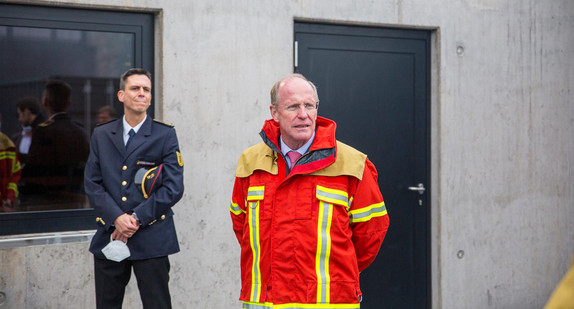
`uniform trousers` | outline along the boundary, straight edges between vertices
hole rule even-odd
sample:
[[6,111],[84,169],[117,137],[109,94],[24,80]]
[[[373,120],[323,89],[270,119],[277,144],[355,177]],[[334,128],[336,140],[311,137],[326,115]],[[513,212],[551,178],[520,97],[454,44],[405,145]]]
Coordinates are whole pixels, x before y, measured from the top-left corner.
[[125,288],[129,281],[131,276],[132,268],[136,277],[141,299],[144,309],[162,309],[171,308],[171,299],[168,286],[170,265],[168,256],[142,260],[125,260],[118,262],[105,259],[94,258],[96,301],[97,309],[109,309],[122,308],[122,305],[125,292]]

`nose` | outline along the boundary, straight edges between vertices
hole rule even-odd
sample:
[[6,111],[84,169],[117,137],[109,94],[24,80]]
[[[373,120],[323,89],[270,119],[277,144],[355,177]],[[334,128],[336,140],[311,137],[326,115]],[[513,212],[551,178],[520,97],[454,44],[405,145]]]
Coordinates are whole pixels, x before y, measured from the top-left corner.
[[303,119],[307,118],[309,116],[308,112],[305,107],[304,105],[300,105],[297,111],[297,117]]

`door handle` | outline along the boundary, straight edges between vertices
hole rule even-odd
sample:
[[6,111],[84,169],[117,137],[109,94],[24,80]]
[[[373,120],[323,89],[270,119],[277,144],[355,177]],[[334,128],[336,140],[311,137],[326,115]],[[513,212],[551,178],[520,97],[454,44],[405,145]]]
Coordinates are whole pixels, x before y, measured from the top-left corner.
[[423,195],[426,189],[422,183],[419,183],[418,186],[414,187],[412,186],[408,187],[408,190],[415,191],[417,192],[421,195]]

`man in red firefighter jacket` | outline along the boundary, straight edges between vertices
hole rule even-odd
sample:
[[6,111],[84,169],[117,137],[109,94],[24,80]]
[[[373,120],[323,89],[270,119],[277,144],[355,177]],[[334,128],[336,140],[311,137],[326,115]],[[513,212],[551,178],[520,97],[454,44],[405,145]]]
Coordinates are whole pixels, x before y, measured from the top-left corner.
[[18,187],[17,185],[21,175],[21,166],[18,159],[15,146],[14,144],[4,133],[0,132],[0,212],[8,212],[15,211],[16,204],[18,196]]
[[358,308],[362,295],[359,284],[359,273],[374,261],[390,224],[383,198],[378,187],[376,169],[365,155],[335,139],[336,124],[331,120],[317,116],[318,98],[316,87],[301,74],[291,74],[278,82],[272,87],[270,110],[273,118],[266,121],[260,134],[264,141],[245,150],[239,159],[230,209],[234,231],[241,247],[241,299],[244,308]]

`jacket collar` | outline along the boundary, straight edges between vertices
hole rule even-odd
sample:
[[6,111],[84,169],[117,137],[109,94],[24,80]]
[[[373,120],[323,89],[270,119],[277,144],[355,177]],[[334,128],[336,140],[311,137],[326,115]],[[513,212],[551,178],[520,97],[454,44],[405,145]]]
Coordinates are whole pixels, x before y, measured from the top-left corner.
[[[331,148],[336,147],[336,140],[335,136],[336,126],[335,122],[326,118],[318,116],[316,123],[316,131],[315,138],[309,150],[310,151],[326,148]],[[280,132],[279,123],[272,119],[265,120],[265,122],[260,134],[266,144],[273,149],[280,152],[280,141],[279,143]]]
[[[336,127],[336,123],[329,119],[321,117],[317,117],[315,138],[308,152],[303,156],[299,160],[289,175],[301,173],[307,174],[317,171],[330,165],[335,161],[337,144],[335,136]],[[279,143],[280,132],[279,123],[272,119],[265,120],[265,122],[260,134],[265,144],[286,160],[280,150],[280,141]]]
[[111,130],[113,137],[114,144],[118,151],[127,155],[131,153],[136,149],[142,144],[146,142],[147,138],[151,135],[153,119],[148,116],[138,131],[138,134],[135,135],[133,140],[126,151],[123,138],[123,123],[121,118],[114,120],[115,124],[109,124],[113,126]]

